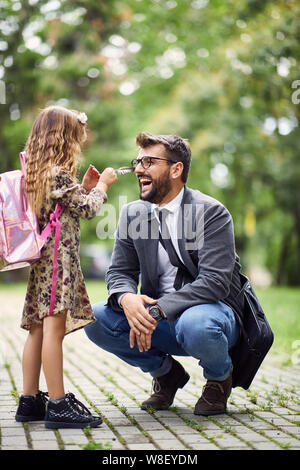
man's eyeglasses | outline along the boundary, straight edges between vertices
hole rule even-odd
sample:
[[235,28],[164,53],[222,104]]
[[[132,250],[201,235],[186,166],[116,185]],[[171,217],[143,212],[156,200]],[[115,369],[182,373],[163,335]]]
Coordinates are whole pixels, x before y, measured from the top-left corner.
[[169,159],[162,158],[158,157],[150,156],[144,156],[141,158],[133,159],[131,162],[131,166],[135,168],[138,164],[141,164],[144,169],[148,169],[152,164],[154,159],[155,160],[161,160],[165,161],[169,163],[177,163],[176,161]]

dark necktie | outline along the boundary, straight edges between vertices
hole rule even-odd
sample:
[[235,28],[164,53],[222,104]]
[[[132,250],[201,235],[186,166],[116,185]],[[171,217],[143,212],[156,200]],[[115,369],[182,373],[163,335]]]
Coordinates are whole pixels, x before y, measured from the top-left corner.
[[165,220],[167,215],[168,211],[167,209],[160,209],[159,212],[160,231],[159,236],[159,240],[162,245],[165,249],[169,257],[170,261],[172,265],[178,268],[174,283],[175,290],[179,290],[182,285],[183,277],[183,272],[185,271],[185,267],[179,258],[177,253],[171,240],[170,234]]

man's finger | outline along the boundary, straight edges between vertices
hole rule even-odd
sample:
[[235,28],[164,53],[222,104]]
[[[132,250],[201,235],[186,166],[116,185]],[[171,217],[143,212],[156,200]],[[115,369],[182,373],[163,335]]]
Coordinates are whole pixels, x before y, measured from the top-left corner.
[[142,299],[146,302],[144,303],[153,304],[154,304],[158,302],[158,300],[156,299],[154,299],[148,296],[143,294],[142,296],[141,294]]
[[140,338],[141,343],[144,351],[147,351],[148,349],[148,345],[147,347],[148,342],[147,339],[149,335],[148,333],[148,335],[142,334]]
[[142,333],[137,339],[137,344],[140,352],[144,352],[145,349],[144,344],[144,339],[145,335]]
[[145,334],[149,333],[149,329],[147,329],[147,328],[143,323],[143,317],[141,317],[142,321],[142,323],[139,319],[135,317],[133,318],[132,319],[132,327],[136,332],[136,329],[139,333],[145,333]]
[[135,333],[133,329],[130,329],[129,338],[130,349],[131,348],[133,348],[135,343],[135,339],[136,337]]
[[[149,312],[145,312],[143,313],[139,313],[138,315],[138,319],[146,328],[151,330],[155,329],[156,324],[156,320],[151,317],[152,316],[147,313]],[[145,333],[149,333],[149,331],[145,331]]]
[[146,336],[146,344],[147,352],[151,347],[151,339],[152,335],[150,332],[150,334]]
[[151,342],[152,332],[148,333],[150,334],[144,335],[146,334],[141,334],[137,341],[141,347],[140,348],[140,352],[144,352],[143,351],[147,352],[151,347]]
[[128,320],[128,322],[130,327],[134,332],[136,336],[139,336],[140,335],[140,331],[138,327],[137,328],[132,320]]

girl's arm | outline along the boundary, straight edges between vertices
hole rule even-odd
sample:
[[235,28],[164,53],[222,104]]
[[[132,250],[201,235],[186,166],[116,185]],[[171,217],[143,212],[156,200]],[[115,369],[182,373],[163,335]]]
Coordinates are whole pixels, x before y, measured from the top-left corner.
[[68,172],[62,168],[58,168],[52,180],[52,184],[50,197],[69,209],[74,215],[84,219],[91,219],[96,216],[107,199],[106,191],[111,183],[108,184],[100,178],[96,186],[88,193],[84,187],[76,182],[74,178]]
[[92,190],[97,184],[101,176],[97,169],[92,165],[90,165],[83,178],[81,184],[88,192]]

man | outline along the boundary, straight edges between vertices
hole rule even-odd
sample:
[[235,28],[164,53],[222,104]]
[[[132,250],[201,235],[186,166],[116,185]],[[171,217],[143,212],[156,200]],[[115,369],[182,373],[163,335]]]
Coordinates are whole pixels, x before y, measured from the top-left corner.
[[[239,273],[240,265],[235,249],[232,219],[227,209],[218,201],[200,192],[187,187],[186,183],[190,167],[191,153],[188,142],[177,136],[140,133],[136,140],[139,150],[138,158],[133,162],[140,189],[140,201],[135,201],[124,206],[120,216],[112,259],[106,278],[109,292],[108,303],[101,302],[93,306],[96,322],[85,329],[88,336],[96,345],[116,355],[121,359],[152,375],[154,381],[153,394],[141,404],[142,409],[164,409],[172,404],[177,390],[185,386],[190,376],[173,356],[191,356],[198,360],[204,371],[204,376],[207,380],[201,396],[195,406],[194,414],[211,415],[224,413],[232,387],[232,365],[230,351],[237,341],[240,332],[233,310],[243,310],[237,295],[241,288]],[[140,282],[140,293],[136,293]]]

